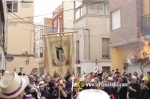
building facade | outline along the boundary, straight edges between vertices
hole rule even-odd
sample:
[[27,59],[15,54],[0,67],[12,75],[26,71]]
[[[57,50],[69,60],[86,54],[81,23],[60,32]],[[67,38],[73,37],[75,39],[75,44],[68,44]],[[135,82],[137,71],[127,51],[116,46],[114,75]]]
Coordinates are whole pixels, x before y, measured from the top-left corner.
[[[150,21],[149,20],[145,21],[144,18],[144,17],[148,19],[149,13],[149,0],[110,0],[110,2],[109,4],[111,16],[110,21],[110,41],[112,49],[112,68],[114,69],[118,68],[121,71],[124,66],[127,66],[128,71],[132,73],[136,71],[136,72],[140,73],[141,71],[139,66],[141,65],[133,62],[131,62],[130,53],[134,52],[133,51],[139,50],[143,47],[141,46],[143,45],[139,44],[141,35],[144,36],[148,37],[148,33],[149,29],[148,28],[148,24],[145,23]],[[145,68],[145,70],[149,70],[147,69]],[[138,54],[137,52],[136,54]],[[146,74],[146,71],[145,72]]]
[[[33,0],[29,0],[25,2],[24,1],[26,0],[22,0],[22,2],[18,0],[6,0],[7,2],[7,16],[8,14],[7,20],[8,26],[7,24],[8,37],[7,35],[8,40],[7,45],[8,43],[7,52],[7,53],[12,54],[14,57],[13,61],[9,62],[6,62],[6,69],[11,72],[15,71],[16,72],[18,73],[20,70],[20,66],[24,66],[23,73],[28,74],[30,74],[32,69],[36,67],[34,57],[34,27],[35,27],[33,19],[34,13],[34,5]],[[29,1],[31,2],[28,2]]]
[[0,46],[1,44],[0,49],[0,58],[1,56],[0,63],[0,69],[5,69],[5,55],[7,52],[7,28],[6,30],[7,24],[7,13],[6,15],[7,10],[6,5],[6,1],[5,0],[1,0],[0,3]]
[[56,11],[53,11],[52,22],[52,26],[55,34],[57,31],[58,33],[63,32],[71,32],[73,31],[73,27],[74,13],[74,2],[72,1],[63,1],[61,6],[60,4],[55,10]]
[[52,32],[52,19],[50,18],[45,18],[38,24],[37,25],[35,28],[35,58],[37,65],[38,63],[39,69],[39,74],[41,75],[46,74],[46,70],[44,69],[46,69],[44,65],[44,41],[43,36],[44,34],[48,34],[48,33]]
[[96,0],[83,0],[80,2],[75,2],[75,12],[74,29],[79,32],[75,34],[74,33],[75,58],[76,64],[75,69],[77,74],[82,74],[83,72],[90,73],[88,72],[93,72],[95,67],[98,66],[99,70],[101,71],[105,71],[107,72],[111,70],[111,56],[110,52],[111,52],[109,45],[110,38],[109,23],[109,1],[107,0],[100,0],[102,1]]

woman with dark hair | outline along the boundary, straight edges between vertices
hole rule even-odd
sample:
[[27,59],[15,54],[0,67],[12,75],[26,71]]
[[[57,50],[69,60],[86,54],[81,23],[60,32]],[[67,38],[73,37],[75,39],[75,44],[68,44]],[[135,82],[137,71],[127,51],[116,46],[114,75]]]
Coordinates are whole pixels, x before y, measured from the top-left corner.
[[132,77],[130,72],[129,74],[128,72],[127,78],[128,76],[128,81],[131,82]]
[[122,76],[121,79],[121,81],[118,87],[118,90],[117,90],[119,97],[119,99],[127,99],[127,93],[128,87],[127,78],[124,76]]

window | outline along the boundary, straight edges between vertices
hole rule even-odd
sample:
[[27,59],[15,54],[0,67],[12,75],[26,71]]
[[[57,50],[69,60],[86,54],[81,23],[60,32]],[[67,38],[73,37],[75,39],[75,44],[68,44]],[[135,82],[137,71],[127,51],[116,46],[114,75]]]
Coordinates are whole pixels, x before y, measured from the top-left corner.
[[108,38],[102,38],[102,57],[103,59],[107,59],[110,58],[110,49],[109,45],[110,39]]
[[75,19],[78,19],[80,16],[80,10],[78,9],[75,13]]
[[38,30],[35,35],[36,39],[35,37],[36,42],[38,39],[38,34],[39,30]]
[[109,5],[106,5],[106,15],[109,15]]
[[82,6],[82,2],[77,1],[79,2],[77,2],[76,0],[75,4],[75,8],[78,8],[81,4]]
[[105,72],[109,73],[110,69],[110,66],[103,66],[102,69],[103,72]]
[[77,19],[86,14],[86,8],[84,6],[80,6],[77,10],[76,8],[75,15],[75,19]]
[[56,29],[57,25],[57,21],[58,20],[54,21],[54,26]]
[[40,35],[41,35],[39,30],[38,35],[38,40],[40,40]]
[[40,29],[40,39],[43,39],[43,29]]
[[36,52],[36,57],[39,58],[39,50],[40,49],[36,48],[37,54]]
[[104,5],[97,5],[97,14],[102,15],[104,15]]
[[85,8],[84,6],[80,8],[80,15],[82,16],[86,14],[86,6]]
[[39,70],[40,75],[44,75],[44,67],[40,67]]
[[79,59],[79,41],[80,40],[76,41],[76,58]]
[[7,2],[7,6],[8,12],[18,12],[18,2],[15,0],[8,0]]
[[35,48],[35,56],[38,57],[38,48]]
[[43,47],[40,47],[40,58],[43,58]]
[[116,29],[121,27],[121,21],[120,10],[118,10],[113,12],[112,13],[112,30]]
[[81,67],[77,67],[77,74],[81,74]]
[[96,10],[95,5],[92,5],[88,7],[88,14],[96,14]]
[[96,4],[94,5],[90,5],[88,8],[88,14],[93,14],[104,15],[104,5],[100,4]]

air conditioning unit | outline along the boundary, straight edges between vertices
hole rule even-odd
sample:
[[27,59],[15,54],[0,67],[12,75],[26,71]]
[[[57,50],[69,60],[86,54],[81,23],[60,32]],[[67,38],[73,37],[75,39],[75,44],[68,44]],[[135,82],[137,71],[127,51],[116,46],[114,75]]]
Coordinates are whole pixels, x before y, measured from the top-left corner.
[[23,54],[21,55],[27,55],[28,53],[29,52],[25,50],[25,51],[20,52]]

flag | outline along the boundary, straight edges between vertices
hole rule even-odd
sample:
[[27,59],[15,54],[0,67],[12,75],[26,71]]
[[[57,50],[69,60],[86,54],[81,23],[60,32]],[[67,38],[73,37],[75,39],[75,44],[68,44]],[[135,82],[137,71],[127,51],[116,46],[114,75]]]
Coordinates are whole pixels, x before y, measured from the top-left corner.
[[45,50],[46,57],[44,61],[45,61],[46,66],[46,70],[51,74],[49,75],[53,75],[54,71],[55,72],[62,78],[64,78],[66,73],[67,73],[68,69],[71,72],[73,72],[74,66],[74,56],[73,39],[73,33],[64,33],[66,34],[61,33],[59,35],[57,34],[55,35],[51,35],[44,38]]

